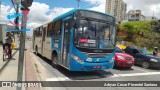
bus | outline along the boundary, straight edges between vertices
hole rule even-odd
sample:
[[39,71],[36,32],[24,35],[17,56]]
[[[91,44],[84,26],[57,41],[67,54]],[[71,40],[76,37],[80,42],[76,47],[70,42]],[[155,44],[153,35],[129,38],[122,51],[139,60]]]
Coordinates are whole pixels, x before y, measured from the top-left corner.
[[90,71],[103,70],[110,69],[112,68],[114,64],[114,60],[115,40],[116,29],[114,28],[116,27],[115,22],[115,18],[111,15],[95,11],[82,9],[74,9],[70,11],[53,19],[53,21],[38,27],[33,30],[33,48],[36,54],[39,54],[51,60],[53,67],[61,66],[69,70],[70,71]]

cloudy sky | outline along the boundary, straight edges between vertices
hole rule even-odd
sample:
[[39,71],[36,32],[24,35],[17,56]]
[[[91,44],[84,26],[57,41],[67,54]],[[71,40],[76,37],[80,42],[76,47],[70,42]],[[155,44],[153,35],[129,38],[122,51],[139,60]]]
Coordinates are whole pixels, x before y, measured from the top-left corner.
[[[34,1],[31,7],[30,6],[29,18],[27,26],[28,28],[32,29],[42,24],[50,21],[55,17],[70,10],[74,8],[77,8],[77,0],[32,0]],[[146,16],[152,16],[154,11],[155,16],[159,18],[160,18],[160,0],[122,0],[127,3],[128,6],[127,11],[131,9],[141,9],[143,14]],[[107,0],[81,0],[80,4],[80,8],[95,10],[102,12],[105,12],[105,1]],[[0,0],[2,3],[1,7],[0,20],[0,24],[9,24],[9,22],[6,16],[8,15],[8,13],[7,11],[11,5],[12,5],[11,0]]]

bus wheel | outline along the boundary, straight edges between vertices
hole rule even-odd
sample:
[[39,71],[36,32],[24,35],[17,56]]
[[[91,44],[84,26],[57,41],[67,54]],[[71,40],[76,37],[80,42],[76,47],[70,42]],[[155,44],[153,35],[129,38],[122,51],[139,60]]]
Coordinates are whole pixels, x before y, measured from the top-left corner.
[[38,47],[36,46],[35,50],[35,54],[38,55]]
[[54,68],[58,68],[56,67],[58,66],[56,62],[58,60],[58,56],[55,54],[53,54],[52,57],[52,65]]

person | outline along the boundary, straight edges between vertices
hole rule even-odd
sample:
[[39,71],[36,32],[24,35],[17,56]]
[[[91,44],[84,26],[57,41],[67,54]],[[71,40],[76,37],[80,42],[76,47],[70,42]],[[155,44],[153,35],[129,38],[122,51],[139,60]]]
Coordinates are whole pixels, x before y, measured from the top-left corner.
[[13,41],[12,37],[10,36],[12,36],[10,32],[7,32],[6,34],[5,41],[3,45],[3,52],[5,49],[7,45],[9,49],[10,54],[9,52],[10,57],[9,55],[10,59],[11,57],[12,52],[11,48],[11,44]]
[[158,47],[155,47],[153,53],[153,55],[157,56],[158,54]]

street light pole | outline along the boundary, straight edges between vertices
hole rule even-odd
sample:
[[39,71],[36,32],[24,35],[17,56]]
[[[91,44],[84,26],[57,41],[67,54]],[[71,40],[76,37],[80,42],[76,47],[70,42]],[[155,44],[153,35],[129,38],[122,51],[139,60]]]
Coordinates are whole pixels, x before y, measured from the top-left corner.
[[1,0],[0,2],[0,17],[1,15]]
[[80,0],[77,0],[78,4],[78,8],[79,10],[79,6]]
[[[21,27],[20,43],[19,58],[18,66],[18,70],[17,81],[22,82],[23,78],[23,72],[24,62],[24,58],[25,44],[26,32],[26,28],[27,22],[25,22]],[[27,18],[28,13],[29,11],[28,6],[29,8],[32,4],[33,0],[21,0],[21,5],[24,7],[21,8],[22,12],[24,15],[22,17],[22,22],[26,20]],[[22,90],[22,87],[17,87],[17,90]]]
[[[26,22],[25,24],[21,26],[22,31],[21,29],[20,40],[20,47],[19,45],[20,49],[19,52],[19,56],[18,69],[17,81],[22,81],[23,79],[23,73],[24,61],[24,57],[25,45],[26,31]],[[22,21],[26,20],[28,12],[25,8],[24,10],[22,11],[26,13],[26,14],[22,16]],[[23,88],[21,87],[17,87],[17,90],[21,90]]]

